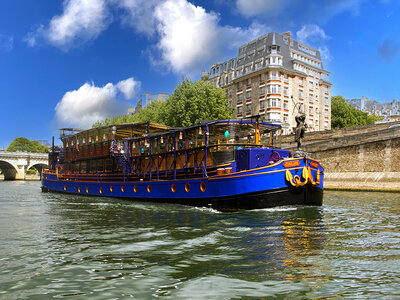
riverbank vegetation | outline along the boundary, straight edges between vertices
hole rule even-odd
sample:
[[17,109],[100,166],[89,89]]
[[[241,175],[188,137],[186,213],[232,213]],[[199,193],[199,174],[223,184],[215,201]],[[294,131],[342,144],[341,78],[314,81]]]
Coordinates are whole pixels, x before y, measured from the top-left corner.
[[47,147],[42,145],[37,141],[31,141],[28,139],[24,137],[18,137],[20,138],[15,138],[10,144],[6,150],[10,152],[23,151],[27,152],[40,153],[45,153],[47,149]]
[[331,128],[334,129],[357,126],[374,124],[375,121],[379,121],[385,119],[380,116],[370,115],[366,112],[363,112],[353,107],[352,105],[348,104],[342,96],[333,96],[331,104]]
[[153,102],[142,108],[138,112],[133,115],[126,115],[118,116],[94,123],[92,127],[98,127],[108,125],[135,122],[141,122],[150,121],[174,127],[184,127],[193,125],[205,120],[219,120],[232,118],[234,112],[229,107],[227,96],[224,90],[216,88],[202,80],[193,82],[188,79],[184,79],[177,87],[172,95],[163,102]]

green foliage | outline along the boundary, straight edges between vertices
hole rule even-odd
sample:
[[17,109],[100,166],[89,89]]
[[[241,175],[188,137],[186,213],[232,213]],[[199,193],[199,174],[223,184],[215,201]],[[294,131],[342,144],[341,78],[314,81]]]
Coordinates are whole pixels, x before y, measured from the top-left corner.
[[151,121],[157,123],[164,124],[173,127],[184,127],[193,125],[203,120],[219,120],[232,118],[232,112],[229,108],[228,100],[225,93],[222,89],[213,87],[212,85],[200,80],[201,81],[192,82],[185,78],[177,87],[172,95],[164,102],[155,102],[150,104],[146,107],[142,108],[134,115],[126,115],[109,118],[103,121],[96,122],[92,127],[96,127],[114,124]]
[[22,137],[18,138],[15,138],[10,144],[7,149],[7,151],[13,152],[18,151],[22,151],[40,153],[45,153],[47,147],[42,145],[37,141],[30,141],[29,139]]
[[332,129],[335,129],[348,127],[365,125],[374,124],[375,121],[383,120],[383,117],[371,115],[365,112],[358,110],[346,102],[342,96],[333,96],[331,104],[331,125]]
[[215,120],[228,119],[232,117],[232,112],[230,111],[228,101],[225,93],[222,89],[214,87],[204,81],[200,81],[192,82],[185,78],[177,87],[172,95],[165,101],[165,109],[161,111],[161,119],[164,124],[174,127],[184,127],[196,124],[203,120]]

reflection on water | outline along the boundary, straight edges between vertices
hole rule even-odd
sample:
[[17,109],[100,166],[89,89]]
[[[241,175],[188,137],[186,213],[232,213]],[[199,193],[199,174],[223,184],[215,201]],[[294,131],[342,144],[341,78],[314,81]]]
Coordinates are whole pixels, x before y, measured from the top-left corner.
[[9,299],[78,296],[102,299],[133,297],[141,299],[163,298],[181,299],[280,298],[370,298],[395,297],[400,289],[399,270],[400,240],[398,215],[400,194],[326,192],[324,207],[288,207],[231,213],[222,213],[207,209],[148,203],[136,203],[115,199],[40,193],[38,182],[0,182],[0,202],[2,214],[0,221],[0,297]]

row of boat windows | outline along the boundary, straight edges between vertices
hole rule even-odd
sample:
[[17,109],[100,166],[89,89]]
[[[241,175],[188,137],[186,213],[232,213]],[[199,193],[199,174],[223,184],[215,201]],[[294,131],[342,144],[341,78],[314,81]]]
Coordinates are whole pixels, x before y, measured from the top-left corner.
[[[184,187],[185,192],[189,193],[191,191],[191,187],[190,183],[186,183]],[[81,187],[78,187],[77,192],[80,193],[86,192],[88,195],[89,191],[89,187],[86,187],[84,191]],[[200,191],[205,193],[206,189],[206,184],[207,183],[203,182],[200,185]],[[175,193],[177,191],[177,187],[176,184],[171,184],[170,188],[171,192]],[[146,192],[150,193],[152,192],[152,188],[151,184],[148,184],[146,188]],[[139,189],[137,185],[134,185],[132,189],[134,193],[137,193]],[[113,185],[109,185],[109,190],[112,194],[115,190]],[[123,193],[127,190],[123,184],[120,188],[121,192]],[[98,194],[103,194],[103,187],[100,187],[98,191],[100,193]],[[69,191],[66,185],[64,185],[63,190],[65,191]],[[72,189],[71,192],[73,192]]]
[[[174,151],[175,146],[177,150],[194,148],[204,146],[207,137],[207,144],[210,145],[224,143],[228,143],[232,144],[239,143],[247,143],[254,144],[256,131],[255,124],[225,124],[227,125],[210,126],[209,132],[205,133],[205,130],[201,127],[195,130],[181,131],[155,137],[151,137],[137,141],[132,142],[132,149],[137,149],[137,153],[146,152],[141,149],[149,149],[151,143],[152,146],[152,152],[155,153],[155,151],[163,152]],[[85,137],[68,139],[64,141],[64,148],[77,148],[81,146],[96,143],[105,142],[109,140],[107,135],[103,133],[103,139],[99,141],[99,136],[89,137],[87,141]],[[265,145],[269,145],[269,131],[264,133],[262,129],[260,142]]]

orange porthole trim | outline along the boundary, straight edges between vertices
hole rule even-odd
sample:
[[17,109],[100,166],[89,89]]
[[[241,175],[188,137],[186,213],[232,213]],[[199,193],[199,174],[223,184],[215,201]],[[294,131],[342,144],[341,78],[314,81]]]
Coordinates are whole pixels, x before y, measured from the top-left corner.
[[65,185],[64,186],[64,191],[66,191],[66,189],[67,189]]
[[110,185],[110,192],[113,192],[113,185]]
[[172,184],[171,186],[171,190],[174,194],[176,191],[176,184]]
[[134,185],[133,190],[135,194],[137,191],[137,185]]
[[150,184],[147,186],[147,192],[150,193],[151,193],[152,188]]
[[78,193],[81,193],[81,189],[82,188],[78,187]]
[[99,192],[101,195],[103,193],[103,189],[104,188],[100,187]]
[[189,192],[191,187],[190,188],[190,183],[186,183],[185,186],[185,191],[188,192]]
[[121,187],[121,192],[125,192],[125,186],[123,184]]
[[90,188],[86,187],[86,193],[89,193],[89,189]]
[[205,182],[201,182],[200,187],[201,192],[205,192],[206,190],[206,183]]

